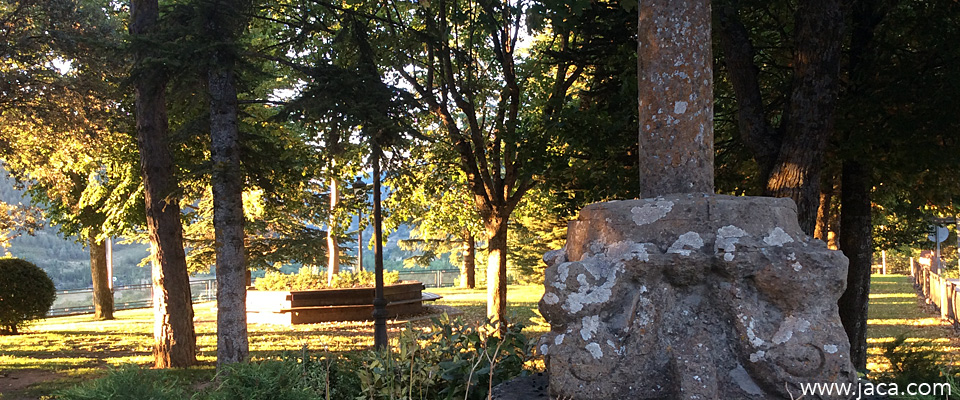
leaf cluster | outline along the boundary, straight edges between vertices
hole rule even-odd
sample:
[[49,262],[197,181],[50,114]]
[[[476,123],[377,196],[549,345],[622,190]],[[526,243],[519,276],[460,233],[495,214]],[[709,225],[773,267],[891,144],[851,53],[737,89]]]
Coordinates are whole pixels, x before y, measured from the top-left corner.
[[363,390],[363,398],[378,399],[485,399],[493,386],[523,374],[523,364],[531,358],[532,347],[528,338],[522,334],[523,325],[509,325],[498,333],[496,327],[489,324],[482,327],[476,327],[465,324],[460,320],[451,320],[446,315],[433,319],[433,327],[419,332],[408,324],[400,336],[397,352],[369,352],[361,360],[363,367],[359,375]]

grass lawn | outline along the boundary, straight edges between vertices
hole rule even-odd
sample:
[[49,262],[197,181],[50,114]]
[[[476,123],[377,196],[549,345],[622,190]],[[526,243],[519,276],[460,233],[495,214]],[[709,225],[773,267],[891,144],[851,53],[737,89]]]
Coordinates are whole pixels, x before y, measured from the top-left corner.
[[[93,321],[89,315],[53,318],[43,320],[26,329],[24,334],[16,336],[0,336],[0,399],[33,398],[102,374],[106,367],[127,364],[149,365],[152,361],[152,309],[117,311],[115,321]],[[960,343],[952,327],[919,302],[908,276],[873,276],[871,288],[868,335],[869,355],[868,368],[872,371],[882,371],[890,367],[880,352],[880,346],[900,334],[906,334],[913,341],[931,338],[951,356],[960,348]],[[372,323],[327,323],[293,326],[250,324],[249,329],[251,356],[255,359],[262,359],[288,351],[302,350],[340,352],[372,347]],[[509,286],[508,314],[512,321],[527,324],[525,331],[531,338],[545,333],[549,327],[537,323],[536,306],[543,292],[542,286]],[[201,365],[195,375],[211,376],[215,359],[215,325],[216,311],[212,302],[195,305],[195,322]],[[471,322],[483,321],[485,314],[486,291],[482,289],[441,288],[427,290],[444,296],[437,304],[456,307],[465,313],[462,318]],[[42,375],[35,380],[40,383],[23,391],[23,385],[12,394],[8,388],[5,396],[3,383],[11,381],[7,376]],[[393,337],[403,328],[403,324],[390,324],[390,333]]]
[[[4,383],[11,382],[7,376],[16,377],[23,382],[38,380],[41,384],[24,393],[29,398],[102,374],[106,367],[128,364],[151,365],[151,356],[153,318],[152,309],[116,311],[114,321],[94,321],[90,315],[49,318],[38,322],[23,330],[23,334],[15,336],[0,336],[0,399],[4,399]],[[286,326],[251,323],[248,328],[251,358],[260,359],[306,348],[312,351],[338,352],[372,348],[373,322],[352,322]],[[216,342],[216,310],[213,303],[194,304],[198,351],[203,373],[212,373],[215,364]],[[537,325],[530,321],[544,288],[537,286],[509,286],[508,315],[513,316],[512,321],[523,322],[530,327],[524,330],[532,337],[546,332],[546,327]],[[477,324],[485,319],[486,291],[454,288],[427,289],[444,297],[436,304],[456,307],[464,312],[463,319]],[[403,327],[403,322],[388,325],[390,337],[395,337]],[[426,325],[430,322],[422,321],[417,325]]]
[[948,321],[941,319],[938,312],[923,303],[914,290],[911,277],[902,275],[874,275],[871,279],[871,289],[868,316],[868,370],[876,372],[889,370],[889,363],[881,354],[881,345],[891,341],[898,335],[906,335],[908,344],[923,341],[931,341],[941,348],[947,360],[955,367],[959,365],[957,355],[960,343],[957,333]]

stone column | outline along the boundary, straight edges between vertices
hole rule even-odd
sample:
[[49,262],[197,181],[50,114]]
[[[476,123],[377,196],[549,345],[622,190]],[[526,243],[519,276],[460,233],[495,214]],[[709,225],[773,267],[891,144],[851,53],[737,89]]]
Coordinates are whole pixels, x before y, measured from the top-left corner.
[[710,0],[679,1],[675,0],[647,0],[639,2],[638,57],[640,171],[641,197],[652,197],[676,193],[713,193],[713,126],[712,61],[710,26]]
[[644,0],[639,5],[638,62],[641,199],[592,204],[582,209],[577,220],[570,222],[565,248],[545,254],[545,293],[539,305],[552,330],[541,338],[538,348],[546,358],[550,396],[567,399],[792,399],[801,397],[801,385],[813,382],[848,384],[857,382],[847,338],[839,317],[837,302],[846,284],[847,258],[803,234],[797,221],[797,206],[789,199],[713,195],[712,65],[709,0]]

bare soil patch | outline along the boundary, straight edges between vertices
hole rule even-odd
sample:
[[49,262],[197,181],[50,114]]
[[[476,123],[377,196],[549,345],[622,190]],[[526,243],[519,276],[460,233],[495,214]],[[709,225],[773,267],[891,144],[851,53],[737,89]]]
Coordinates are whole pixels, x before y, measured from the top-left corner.
[[26,394],[27,389],[36,384],[52,381],[62,378],[62,375],[52,371],[31,369],[22,370],[0,371],[0,394],[3,400],[31,400],[38,399],[39,397]]

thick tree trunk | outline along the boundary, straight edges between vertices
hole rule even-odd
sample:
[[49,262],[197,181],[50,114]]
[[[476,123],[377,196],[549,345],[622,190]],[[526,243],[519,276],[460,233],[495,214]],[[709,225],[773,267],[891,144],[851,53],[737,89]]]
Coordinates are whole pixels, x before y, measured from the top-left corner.
[[212,178],[216,251],[217,297],[217,369],[230,364],[245,361],[248,355],[247,320],[246,315],[246,263],[244,243],[243,180],[240,164],[237,110],[237,94],[232,66],[214,54],[213,67],[208,73],[210,97],[211,155],[213,166]]
[[487,317],[501,325],[506,322],[507,266],[507,218],[493,217],[488,220],[486,224],[489,238],[488,243],[487,284]]
[[91,233],[89,238],[90,256],[90,263],[93,286],[94,320],[110,320],[114,319],[114,299],[108,269],[107,259],[106,242],[102,240],[97,240],[96,234]]
[[[154,290],[154,366],[158,368],[177,367],[188,367],[196,364],[196,345],[190,289],[182,237],[182,229],[178,199],[178,183],[174,175],[173,159],[167,146],[167,135],[168,127],[165,100],[165,78],[157,66],[148,66],[144,61],[153,57],[150,53],[151,46],[141,45],[136,51],[135,64],[138,71],[134,79],[136,91],[135,106],[138,144],[145,195],[147,228],[151,243],[155,250],[152,274]],[[133,0],[131,4],[131,17],[130,32],[135,37],[149,36],[155,28],[159,14],[158,0]]]
[[717,8],[716,17],[718,23],[717,36],[723,51],[726,70],[734,91],[738,108],[737,119],[741,140],[751,151],[760,169],[761,176],[769,176],[779,151],[779,137],[767,120],[758,77],[760,70],[754,62],[756,55],[746,28],[740,20],[733,5],[725,5]]
[[469,230],[464,230],[464,242],[463,265],[461,275],[460,286],[464,288],[474,289],[476,286],[476,242],[474,236]]
[[328,263],[327,268],[327,283],[332,283],[334,277],[339,273],[340,259],[340,250],[335,231],[335,227],[337,223],[335,212],[339,198],[339,192],[337,182],[335,178],[331,178],[330,183],[330,199],[327,235]]
[[747,30],[738,18],[736,9],[731,6],[718,7],[717,16],[719,41],[724,51],[724,58],[739,107],[737,115],[741,137],[757,161],[762,175],[766,181],[764,195],[793,198],[798,207],[798,217],[802,229],[809,234],[814,234],[820,196],[820,176],[823,155],[833,129],[833,117],[839,83],[839,67],[843,21],[839,0],[814,0],[800,2],[795,15],[793,74],[792,89],[779,131],[769,123],[761,96],[754,51]]
[[840,0],[811,0],[799,2],[795,18],[795,48],[792,89],[784,119],[784,134],[779,154],[766,184],[765,195],[791,198],[796,202],[801,230],[811,235],[815,229],[820,192],[820,181],[823,155],[833,130],[834,114],[839,83],[839,72],[843,27],[843,20]]
[[862,370],[866,368],[867,351],[866,336],[868,303],[870,287],[870,275],[872,259],[872,229],[870,191],[870,173],[866,166],[856,161],[845,161],[843,165],[841,195],[840,248],[850,261],[846,289],[838,302],[840,317],[849,339],[851,348],[851,360],[856,368]]
[[[711,16],[709,0],[682,1],[652,0],[639,6],[638,52],[640,191],[643,198],[675,193],[714,192],[713,174],[713,63],[710,33]],[[694,30],[685,25],[708,28]]]

